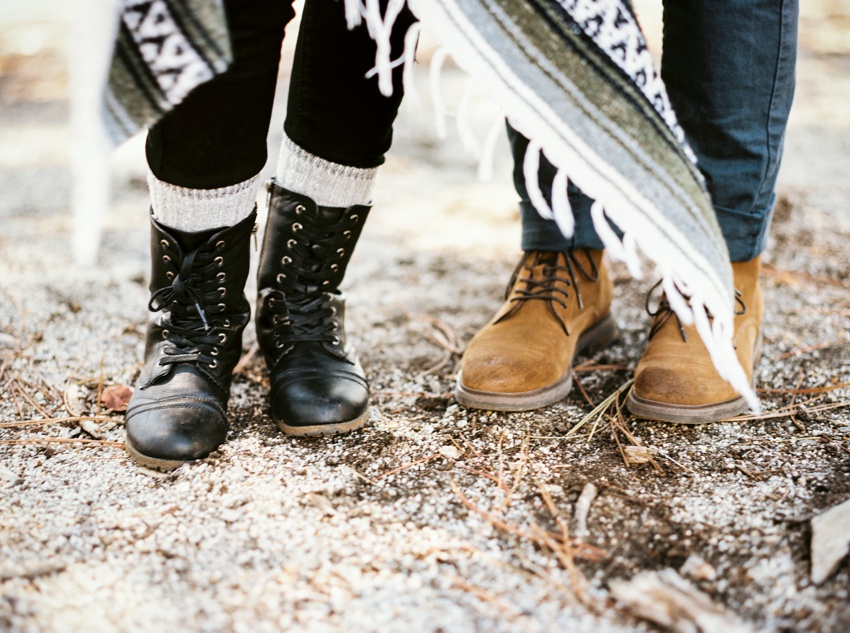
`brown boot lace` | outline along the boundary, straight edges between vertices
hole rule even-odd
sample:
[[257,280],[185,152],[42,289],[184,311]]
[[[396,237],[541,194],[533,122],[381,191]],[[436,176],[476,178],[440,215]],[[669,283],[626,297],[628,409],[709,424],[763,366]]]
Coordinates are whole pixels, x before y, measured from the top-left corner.
[[[655,310],[650,307],[651,298],[653,294],[661,285],[663,281],[657,281],[646,295],[645,304],[646,312],[654,319],[649,333],[648,340],[652,339],[670,318],[672,316],[676,319],[677,325],[683,341],[687,343],[688,341],[684,326],[679,317],[671,307],[666,297],[666,294],[662,292]],[[743,300],[741,292],[735,289],[735,300],[740,308],[735,313],[736,317],[746,313],[746,306]],[[708,318],[713,320],[713,315],[708,311],[706,311]],[[690,296],[683,294],[684,299],[689,302]]]
[[[576,271],[580,272],[584,278],[593,283],[599,280],[598,268],[592,257],[586,256],[592,270],[588,271],[584,264],[576,257],[576,251],[563,252],[565,265],[560,265],[560,252],[552,251],[527,251],[514,272],[508,285],[505,296],[514,305],[496,321],[497,323],[512,315],[527,301],[541,300],[546,302],[550,310],[561,326],[565,334],[569,336],[569,330],[563,318],[554,308],[554,304],[560,305],[563,309],[567,309],[567,300],[571,294],[563,285],[574,288],[579,308],[583,309],[584,305],[576,275]],[[532,269],[543,264],[542,274],[538,279],[533,276]],[[516,289],[515,296],[509,297],[518,281],[525,284],[525,289]],[[527,276],[521,276],[524,271]]]

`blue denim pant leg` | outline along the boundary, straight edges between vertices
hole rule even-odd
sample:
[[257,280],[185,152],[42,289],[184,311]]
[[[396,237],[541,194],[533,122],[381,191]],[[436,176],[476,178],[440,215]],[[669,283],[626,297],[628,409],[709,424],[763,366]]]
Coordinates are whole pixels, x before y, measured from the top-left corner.
[[[571,238],[566,238],[553,220],[544,219],[537,211],[530,201],[523,171],[523,162],[529,142],[528,139],[508,125],[508,136],[514,161],[513,178],[515,188],[520,198],[520,211],[522,227],[522,239],[521,246],[524,251],[535,250],[551,250],[562,251],[580,248],[602,249],[603,245],[594,228],[590,213],[590,208],[593,201],[570,182],[568,186],[568,196],[575,219],[575,232]],[[538,175],[538,183],[542,194],[551,206],[552,194],[552,186],[557,170],[541,152]]]
[[[683,128],[699,160],[732,261],[747,261],[765,249],[775,198],[775,183],[781,159],[783,140],[794,92],[797,37],[798,0],[670,0],[665,3],[662,75]],[[590,218],[591,200],[571,185],[568,195],[575,215],[575,234],[571,239],[563,238],[554,222],[541,218],[529,201],[522,166],[528,140],[508,128],[514,160],[514,183],[520,198],[523,250],[603,247]],[[541,155],[539,181],[542,193],[551,201],[551,186],[556,169]]]
[[775,184],[781,160],[785,130],[794,94],[797,41],[798,0],[667,0],[664,4],[664,36],[661,72],[674,108],[688,139],[696,154],[733,262],[751,260],[765,249],[775,200]]

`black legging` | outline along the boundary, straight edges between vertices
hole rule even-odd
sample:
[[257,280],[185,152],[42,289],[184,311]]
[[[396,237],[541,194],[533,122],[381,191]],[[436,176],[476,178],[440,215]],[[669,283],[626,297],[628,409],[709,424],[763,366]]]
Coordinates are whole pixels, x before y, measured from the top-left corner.
[[[294,16],[291,0],[225,0],[224,4],[230,30],[234,60],[229,70],[196,90],[148,132],[146,152],[153,175],[165,182],[188,188],[207,189],[223,187],[245,181],[259,172],[267,160],[267,139],[284,30]],[[380,94],[376,77],[367,80],[364,75],[374,66],[376,46],[364,24],[349,32],[345,21],[343,0],[307,0],[302,18],[293,65],[284,131],[297,145],[311,153],[328,161],[366,169],[382,164],[392,141],[392,128],[403,94],[400,66],[393,71],[394,92],[390,98]],[[392,59],[402,56],[405,32],[415,19],[405,8],[392,31]]]

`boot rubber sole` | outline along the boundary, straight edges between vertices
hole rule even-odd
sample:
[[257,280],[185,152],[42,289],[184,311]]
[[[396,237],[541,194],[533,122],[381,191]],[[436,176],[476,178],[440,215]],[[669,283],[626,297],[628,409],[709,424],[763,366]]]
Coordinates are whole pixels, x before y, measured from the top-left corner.
[[[724,401],[699,405],[677,405],[641,398],[632,389],[626,401],[626,406],[630,412],[638,418],[690,425],[706,424],[728,419],[740,414],[748,409],[748,405],[743,397],[739,397]],[[756,339],[753,357],[753,367],[755,367],[760,359],[762,350],[762,334],[760,330]]]
[[280,430],[287,435],[297,437],[310,437],[341,434],[360,429],[365,426],[368,421],[369,413],[368,407],[362,415],[355,419],[344,422],[329,424],[303,425],[291,425],[282,420],[274,418],[275,423]]
[[[143,454],[136,450],[129,441],[125,441],[125,450],[131,458],[137,465],[162,472],[168,472],[176,469],[183,465],[198,460],[171,460],[151,457]],[[203,459],[202,456],[196,459]]]
[[461,372],[458,374],[454,396],[458,403],[469,408],[497,411],[527,411],[544,407],[564,399],[570,392],[572,385],[572,360],[581,353],[592,353],[608,344],[616,337],[618,332],[615,319],[609,314],[580,335],[576,349],[566,372],[558,381],[548,386],[525,392],[491,392],[469,388],[463,384]]

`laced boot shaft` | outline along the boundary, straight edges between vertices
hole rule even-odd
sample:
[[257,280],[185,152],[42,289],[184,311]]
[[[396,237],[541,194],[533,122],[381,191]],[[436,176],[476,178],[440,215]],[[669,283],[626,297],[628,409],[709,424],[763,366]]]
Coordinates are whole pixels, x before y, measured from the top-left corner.
[[[646,348],[635,371],[635,387],[627,402],[628,409],[636,416],[651,419],[692,424],[705,423],[731,417],[747,409],[746,402],[717,372],[695,326],[682,324],[663,294],[656,308],[651,308],[651,296],[660,284],[656,284],[647,296],[647,311],[653,318]],[[736,303],[733,342],[738,360],[751,380],[761,347],[761,324],[763,316],[763,299],[758,279],[760,260],[756,259],[732,264]]]
[[196,234],[167,229],[152,219],[151,251],[152,255],[151,296],[148,306],[152,316],[147,329],[144,365],[127,412],[127,449],[137,462],[157,468],[168,468],[206,455],[223,443],[227,430],[226,410],[233,370],[241,354],[241,335],[250,318],[250,307],[244,295],[250,256],[250,236],[255,226],[255,212],[245,220],[232,228]]
[[504,303],[493,318],[471,341],[463,357],[455,396],[465,406],[495,410],[529,410],[550,404],[564,398],[572,387],[571,364],[578,353],[605,345],[616,336],[616,327],[610,315],[612,288],[601,250],[582,249],[567,252],[529,251],[524,254],[509,283]]
[[283,189],[271,181],[269,185],[269,215],[258,272],[257,335],[270,375],[272,413],[278,426],[286,433],[297,435],[331,434],[354,429],[365,423],[368,401],[368,386],[364,373],[347,342],[344,327],[345,298],[339,287],[370,208],[362,205],[345,208],[321,207],[307,197]]

